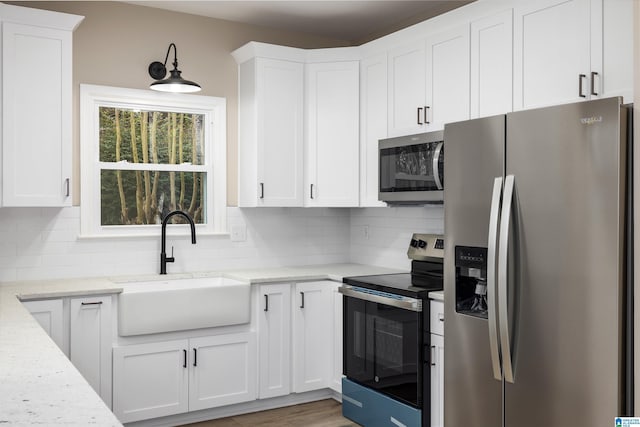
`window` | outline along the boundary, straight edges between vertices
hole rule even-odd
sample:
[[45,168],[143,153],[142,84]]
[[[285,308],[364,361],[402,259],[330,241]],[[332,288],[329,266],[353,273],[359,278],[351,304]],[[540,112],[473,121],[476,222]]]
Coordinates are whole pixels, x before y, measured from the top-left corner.
[[[96,236],[158,234],[159,225],[166,214],[176,209],[187,212],[194,220],[200,232],[226,233],[226,100],[222,98],[191,95],[158,93],[150,91],[88,85],[81,85],[81,230],[83,236]],[[182,217],[174,217],[178,223]]]

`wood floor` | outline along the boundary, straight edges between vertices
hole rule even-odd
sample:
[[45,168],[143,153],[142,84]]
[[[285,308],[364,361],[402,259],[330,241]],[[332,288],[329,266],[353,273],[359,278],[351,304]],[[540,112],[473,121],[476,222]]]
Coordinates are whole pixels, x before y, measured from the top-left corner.
[[187,425],[190,427],[254,427],[258,426],[263,427],[357,427],[359,425],[341,416],[341,404],[332,399],[325,400],[282,408],[236,416],[192,424]]

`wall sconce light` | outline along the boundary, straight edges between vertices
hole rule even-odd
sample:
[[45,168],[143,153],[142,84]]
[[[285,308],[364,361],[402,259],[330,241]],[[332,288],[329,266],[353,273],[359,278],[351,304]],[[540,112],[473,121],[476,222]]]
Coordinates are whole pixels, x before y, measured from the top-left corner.
[[[168,49],[164,62],[164,64],[160,62],[152,62],[149,66],[148,71],[151,77],[157,80],[150,85],[150,89],[163,92],[184,93],[198,92],[202,88],[196,83],[191,81],[185,80],[181,77],[181,71],[178,70],[177,51],[175,44],[171,43]],[[164,79],[167,73],[166,64],[172,46],[174,50],[173,70],[170,71],[170,77]]]

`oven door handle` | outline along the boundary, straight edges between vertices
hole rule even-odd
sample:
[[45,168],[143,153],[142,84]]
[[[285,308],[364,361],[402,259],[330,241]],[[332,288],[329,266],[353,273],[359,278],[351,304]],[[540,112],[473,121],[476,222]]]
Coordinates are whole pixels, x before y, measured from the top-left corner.
[[381,295],[373,294],[362,292],[352,288],[351,286],[343,286],[338,289],[338,291],[345,296],[381,304],[417,312],[422,312],[422,301],[418,299],[403,296],[399,299],[389,297]]

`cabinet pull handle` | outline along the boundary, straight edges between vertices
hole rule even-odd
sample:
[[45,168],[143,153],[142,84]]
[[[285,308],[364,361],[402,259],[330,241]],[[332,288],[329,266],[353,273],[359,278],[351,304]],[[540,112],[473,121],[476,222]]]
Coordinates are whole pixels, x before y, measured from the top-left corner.
[[97,301],[95,302],[81,302],[81,306],[92,306],[104,304],[103,303],[102,301]]
[[430,124],[430,121],[427,120],[427,111],[431,108],[428,106],[424,106],[424,123],[426,124]]
[[183,349],[183,368],[187,368],[187,350],[185,349]]
[[314,190],[314,184],[310,184],[310,198],[313,199],[314,199],[313,188]]
[[66,187],[65,193],[65,197],[69,197],[70,195],[70,178],[66,178],[65,181],[65,189]]
[[195,348],[193,348],[194,354],[194,361],[193,366],[196,367],[197,365],[197,349]]
[[598,96],[598,94],[599,93],[595,92],[595,77],[599,76],[600,75],[596,72],[591,72],[590,91],[591,95]]
[[261,189],[260,195],[260,199],[264,199],[264,183],[260,183],[260,191]]
[[435,353],[436,346],[431,346],[430,351],[431,366],[436,366]]
[[264,311],[267,312],[268,310],[268,295],[266,294],[264,295],[265,299],[265,306]]
[[586,96],[583,92],[583,81],[586,77],[586,75],[584,74],[579,74],[579,97],[586,98]]
[[418,107],[417,110],[417,123],[418,125],[422,125],[423,123],[419,120],[421,120],[421,110],[423,109],[422,107]]
[[438,319],[440,322],[444,322],[444,313],[438,313],[438,316],[437,314]]
[[304,293],[305,292],[300,292],[301,296],[301,303],[300,308],[303,309],[304,309],[305,304]]

